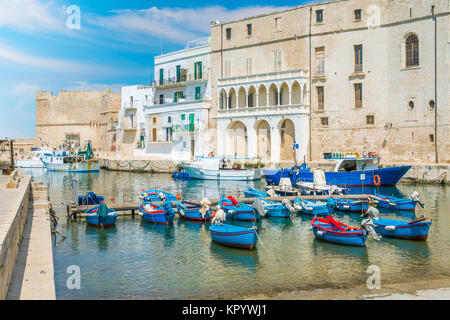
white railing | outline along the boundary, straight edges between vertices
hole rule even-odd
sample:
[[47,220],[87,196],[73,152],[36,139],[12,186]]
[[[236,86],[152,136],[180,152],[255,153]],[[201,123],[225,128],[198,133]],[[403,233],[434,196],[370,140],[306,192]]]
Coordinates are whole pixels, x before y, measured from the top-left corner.
[[221,109],[217,109],[218,117],[226,117],[233,116],[237,117],[242,116],[265,115],[272,114],[279,114],[302,113],[308,113],[309,111],[308,105],[295,104],[293,105],[267,106],[253,107],[243,108]]
[[264,73],[249,75],[233,77],[224,78],[218,79],[218,86],[230,85],[231,84],[253,82],[266,81],[270,81],[282,79],[291,79],[308,78],[308,72],[302,69],[295,69],[297,70],[292,70],[276,72]]

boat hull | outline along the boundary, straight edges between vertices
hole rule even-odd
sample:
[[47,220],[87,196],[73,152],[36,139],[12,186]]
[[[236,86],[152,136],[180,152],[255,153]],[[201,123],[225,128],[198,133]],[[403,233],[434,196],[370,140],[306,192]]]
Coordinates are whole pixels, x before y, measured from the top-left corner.
[[343,245],[352,246],[363,247],[367,238],[368,237],[363,235],[349,236],[339,235],[330,233],[330,232],[319,230],[318,229],[313,227],[313,232],[316,239],[327,242]]
[[167,215],[162,207],[158,206],[155,207],[159,207],[152,212],[148,212],[143,208],[146,203],[142,203],[139,207],[140,214],[143,220],[150,223],[159,224],[172,224],[174,219],[174,215]]
[[211,225],[210,230],[212,240],[220,244],[227,246],[253,250],[257,244],[258,238],[256,233],[256,229],[246,228],[224,224],[220,225]]
[[273,208],[268,208],[267,211],[267,217],[273,217],[286,218],[290,218],[290,212],[287,208],[282,205],[280,205]]
[[181,167],[188,172],[191,179],[212,180],[227,180],[246,181],[250,181],[257,180],[261,179],[261,169],[254,169],[232,170],[223,170],[203,169],[190,166],[182,165]]
[[49,171],[62,172],[99,172],[100,170],[100,166],[99,162],[90,161],[75,163],[51,163],[41,159],[42,162]]
[[265,198],[263,197],[268,197],[267,193],[264,191],[258,190],[251,188],[247,188],[245,189],[244,190],[244,196],[247,198],[256,198],[260,197]]
[[358,212],[367,211],[368,207],[368,201],[358,201],[343,199],[331,198],[334,205],[334,210],[349,212]]
[[97,227],[110,227],[115,225],[118,216],[117,212],[110,208],[106,209],[108,210],[108,214],[105,216],[103,216],[96,214],[98,212],[99,206],[96,206],[86,211],[86,215],[85,216],[87,224]]
[[[325,178],[328,185],[344,186],[348,187],[367,186],[375,186],[374,180],[374,176],[378,175],[380,178],[380,182],[381,186],[395,186],[411,167],[412,166],[401,166],[399,167],[380,168],[375,170],[365,171],[337,172],[325,172]],[[268,184],[274,184],[278,185],[282,174],[281,170],[273,170],[263,169],[264,176]],[[314,182],[313,173],[305,170],[300,170],[298,174],[294,174],[290,177],[293,184],[298,180],[306,182]],[[361,181],[361,174],[364,174],[364,179]]]
[[202,217],[200,210],[201,206],[195,205],[189,202],[182,202],[183,207],[182,208],[179,204],[177,207],[177,212],[181,219],[198,222],[205,222],[210,220],[211,218],[212,209],[209,209],[206,213],[204,217]]
[[376,196],[375,200],[378,201],[377,206],[377,207],[386,209],[399,210],[410,211],[414,211],[416,206],[417,202],[411,199],[404,199],[385,196],[377,194],[374,196]]
[[[432,223],[431,221],[424,221],[413,223],[412,224],[407,221],[403,221],[390,219],[379,218],[378,220],[373,220],[374,224],[375,231],[383,236],[411,240],[416,240],[423,241],[427,240],[428,235],[430,227]],[[392,228],[393,225],[396,228],[393,230],[388,230],[385,228],[390,226]]]

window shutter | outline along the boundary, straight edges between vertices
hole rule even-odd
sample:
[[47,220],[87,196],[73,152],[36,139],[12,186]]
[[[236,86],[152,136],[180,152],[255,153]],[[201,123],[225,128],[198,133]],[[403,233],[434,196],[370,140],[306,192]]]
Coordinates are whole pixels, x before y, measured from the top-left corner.
[[200,62],[202,61],[198,62],[199,74],[199,79],[202,79],[202,62]]
[[174,92],[174,102],[177,102],[177,93],[179,92]]

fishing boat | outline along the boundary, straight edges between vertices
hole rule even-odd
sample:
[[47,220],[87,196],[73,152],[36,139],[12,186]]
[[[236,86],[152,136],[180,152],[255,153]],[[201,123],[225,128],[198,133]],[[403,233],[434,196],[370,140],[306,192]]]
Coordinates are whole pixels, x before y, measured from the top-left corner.
[[333,205],[335,210],[353,212],[359,212],[366,211],[368,208],[368,201],[366,200],[355,200],[345,199],[339,198],[329,197],[326,202]]
[[227,218],[238,220],[253,221],[257,220],[260,216],[255,211],[252,207],[244,203],[240,203],[235,200],[232,196],[228,196],[227,198],[223,197],[219,200],[218,205],[223,209],[226,214]]
[[110,227],[115,225],[117,219],[117,215],[118,215],[116,211],[100,204],[90,209],[85,212],[86,222],[91,225],[98,227]]
[[313,171],[313,182],[307,182],[297,179],[295,186],[301,191],[302,195],[342,195],[350,193],[348,188],[342,188],[335,185],[328,185],[325,176],[324,171],[317,169]]
[[162,205],[162,206],[158,205],[148,202],[143,202],[139,207],[139,214],[144,221],[157,224],[172,224],[174,219],[175,213],[169,200]]
[[312,215],[317,216],[325,216],[330,215],[333,211],[333,205],[325,202],[319,201],[312,201],[304,200],[299,198],[295,198],[297,199],[294,199],[294,207],[301,208],[300,212],[304,214]]
[[262,191],[249,187],[244,189],[244,196],[247,198],[264,198],[269,196],[266,191]]
[[151,190],[142,190],[140,197],[144,202],[159,202],[163,200],[160,196],[161,194],[164,195],[166,201],[172,201],[176,200],[176,196],[170,193],[161,190],[157,190],[153,189]]
[[353,246],[357,246],[361,247],[365,245],[365,242],[367,238],[367,232],[364,230],[359,228],[348,226],[340,222],[335,221],[331,216],[328,216],[323,218],[319,217],[315,217],[312,221],[312,228],[314,235],[316,239],[338,244]]
[[190,180],[190,176],[189,173],[183,170],[179,170],[172,173],[172,178],[175,180]]
[[268,185],[280,185],[280,179],[285,178],[289,178],[291,185],[295,185],[297,181],[297,176],[301,173],[299,172],[311,173],[311,169],[306,166],[306,164],[302,164],[301,166],[295,165],[290,168],[273,169],[265,168],[263,170],[263,174],[266,181]]
[[[371,151],[370,153],[365,153],[361,156],[358,154],[349,154],[345,155],[339,154],[325,154],[324,159],[328,161],[332,161],[336,162],[334,170],[329,172],[325,172],[325,177],[328,184],[332,185],[348,187],[363,186],[395,186],[412,166],[406,166],[379,168],[379,163],[381,158]],[[306,165],[304,163],[301,170],[296,166],[288,170],[263,170],[264,177],[269,184],[278,184],[281,178],[286,176],[290,178],[293,185],[298,181],[309,182],[313,182],[314,179],[312,171],[305,169]]]
[[251,206],[258,212],[260,216],[274,217],[278,217],[289,218],[290,216],[290,212],[283,204],[273,201],[268,200],[261,198],[257,198],[253,204]]
[[99,172],[100,168],[100,165],[97,159],[95,159],[90,140],[84,140],[82,144],[73,152],[69,152],[64,155],[62,154],[45,154],[40,160],[49,171],[57,171],[80,172]]
[[177,207],[177,212],[180,217],[180,218],[193,221],[200,222],[205,222],[210,220],[212,216],[212,209],[207,210],[205,214],[202,216],[201,210],[202,206],[199,204],[187,201],[176,201]]
[[[369,195],[372,200],[375,200],[377,207],[381,208],[385,208],[395,210],[414,211],[417,203],[419,203],[423,208],[423,204],[418,200],[417,196],[412,199],[407,199],[399,198],[391,196],[387,196],[379,194]],[[417,193],[413,193],[414,196]]]
[[376,232],[384,236],[403,239],[416,240],[421,240],[425,241],[427,239],[430,227],[432,223],[431,218],[428,222],[426,217],[424,218],[413,221],[409,221],[381,218],[373,219],[374,227]]
[[65,152],[62,152],[56,151],[52,148],[47,147],[49,146],[42,146],[44,147],[36,148],[32,148],[29,154],[26,159],[19,159],[15,161],[15,165],[16,167],[27,168],[46,168],[41,160],[44,156],[46,154],[58,155],[65,156]]
[[87,195],[83,196],[78,196],[78,204],[79,206],[84,205],[93,205],[100,204],[103,200],[104,202],[104,198],[105,197],[96,195],[94,192],[89,192]]
[[248,168],[242,169],[238,167],[229,167],[228,164],[230,160],[241,160],[238,158],[210,157],[197,157],[189,164],[181,164],[181,166],[189,175],[192,179],[213,180],[241,180],[248,181],[261,179],[261,169]]
[[257,230],[256,226],[248,228],[226,224],[215,224],[210,226],[210,231],[212,240],[223,245],[228,246],[253,250],[258,242]]

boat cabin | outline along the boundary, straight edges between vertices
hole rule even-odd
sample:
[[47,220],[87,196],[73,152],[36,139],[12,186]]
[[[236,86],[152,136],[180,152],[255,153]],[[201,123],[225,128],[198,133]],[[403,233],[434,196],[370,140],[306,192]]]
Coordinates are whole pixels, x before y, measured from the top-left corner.
[[336,161],[336,166],[335,164],[334,172],[343,172],[360,171],[377,170],[381,157],[358,157],[354,155],[350,155],[343,158],[331,158],[325,160],[331,160]]

